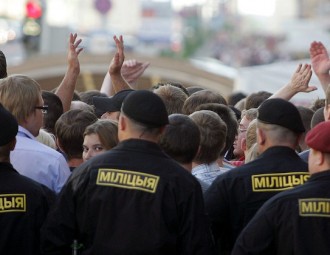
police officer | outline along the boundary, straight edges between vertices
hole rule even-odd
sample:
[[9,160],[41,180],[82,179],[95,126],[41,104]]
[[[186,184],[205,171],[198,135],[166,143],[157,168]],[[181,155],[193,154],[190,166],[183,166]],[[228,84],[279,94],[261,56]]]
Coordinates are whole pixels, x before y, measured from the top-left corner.
[[118,129],[119,145],[107,152],[91,159],[76,169],[61,192],[58,202],[43,228],[42,233],[42,249],[45,254],[63,254],[70,251],[70,246],[73,240],[77,240],[78,244],[81,248],[81,254],[208,254],[212,254],[212,248],[211,235],[206,222],[201,188],[198,182],[192,175],[162,152],[157,143],[158,139],[168,122],[168,118],[165,106],[160,97],[149,91],[140,90],[132,92],[126,97],[123,103],[120,116]]
[[0,104],[0,226],[1,230],[0,247],[0,254],[22,254],[33,255],[40,254],[40,236],[39,232],[48,212],[50,206],[55,196],[48,188],[26,177],[19,174],[13,167],[10,162],[10,152],[14,149],[16,142],[15,138],[18,131],[18,124],[15,118]]
[[330,244],[329,240],[330,230],[330,140],[329,132],[330,128],[330,120],[319,124],[312,129],[307,135],[305,140],[307,145],[311,148],[308,164],[311,176],[307,182],[303,185],[277,195],[265,203],[251,221],[242,232],[237,241],[232,254],[279,254],[283,255],[290,254],[330,254]]
[[292,188],[305,182],[309,177],[307,164],[301,160],[295,151],[295,149],[298,144],[300,136],[305,130],[297,108],[291,103],[282,99],[268,99],[258,108],[257,127],[257,140],[259,151],[261,154],[258,158],[242,166],[229,171],[219,176],[212,184],[205,196],[206,209],[211,219],[213,232],[221,254],[226,254],[230,253],[237,237],[241,231],[265,201],[279,192]]

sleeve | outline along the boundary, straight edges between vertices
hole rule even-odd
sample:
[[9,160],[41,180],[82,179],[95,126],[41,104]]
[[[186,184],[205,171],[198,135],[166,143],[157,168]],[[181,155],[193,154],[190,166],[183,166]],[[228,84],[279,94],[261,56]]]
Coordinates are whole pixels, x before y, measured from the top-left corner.
[[210,219],[211,223],[212,231],[215,241],[218,250],[220,254],[228,254],[230,251],[234,242],[232,239],[231,227],[230,216],[230,209],[229,198],[227,194],[225,180],[221,174],[212,184],[205,194],[205,205],[206,211]]
[[56,193],[57,194],[59,193],[64,185],[71,174],[68,164],[63,156],[64,155],[60,155],[58,159],[57,170],[57,175],[56,182],[54,185],[53,189]]
[[263,205],[243,230],[236,241],[232,254],[233,255],[259,254],[270,255],[276,253],[276,249],[277,248],[273,247],[274,241],[274,235],[275,231],[274,229],[273,222],[275,222],[276,210],[269,201]]
[[201,188],[197,180],[192,189],[190,189],[190,194],[187,201],[184,205],[179,207],[181,220],[180,229],[179,239],[180,247],[179,254],[202,254],[200,255],[209,254],[214,254],[214,244],[213,239],[211,234],[210,225],[206,216],[205,211],[203,197]]

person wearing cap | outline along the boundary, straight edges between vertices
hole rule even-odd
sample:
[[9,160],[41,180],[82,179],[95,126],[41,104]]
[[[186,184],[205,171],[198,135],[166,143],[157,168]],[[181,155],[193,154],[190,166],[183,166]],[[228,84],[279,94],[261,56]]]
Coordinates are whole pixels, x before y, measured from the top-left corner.
[[229,254],[233,247],[235,241],[239,234],[263,203],[276,194],[282,191],[287,190],[304,183],[309,177],[307,164],[297,154],[295,149],[299,142],[300,135],[304,132],[304,127],[299,113],[296,107],[291,103],[285,100],[275,98],[266,100],[258,109],[257,126],[257,140],[260,156],[256,159],[246,164],[231,170],[217,177],[205,194],[205,198],[206,210],[211,220],[214,236],[218,244],[219,254]]
[[93,97],[93,105],[95,106],[97,115],[101,115],[101,119],[110,119],[118,121],[122,104],[123,100],[134,90],[130,89],[126,89],[128,90],[122,90],[115,94],[114,96],[110,97]]
[[130,93],[125,99],[122,105],[118,126],[118,132],[119,144],[109,151],[88,160],[74,171],[60,194],[58,201],[43,227],[41,248],[44,254],[69,254],[71,245],[74,239],[82,253],[97,254],[213,254],[213,244],[205,213],[201,188],[197,180],[187,171],[163,152],[157,143],[165,127],[168,123],[168,116],[165,106],[160,97],[150,91],[144,90],[139,90]]
[[1,228],[0,249],[0,254],[23,254],[32,255],[41,254],[39,248],[40,242],[39,240],[40,236],[39,231],[47,215],[50,206],[55,198],[55,194],[46,187],[18,173],[10,162],[10,152],[14,149],[16,142],[16,135],[18,131],[18,124],[13,115],[9,112],[0,103],[0,224]]
[[19,124],[19,128],[17,136],[17,143],[14,150],[11,153],[11,161],[14,167],[19,173],[47,186],[56,193],[59,193],[70,174],[70,170],[66,161],[62,154],[51,148],[37,141],[36,139],[43,124],[43,115],[47,113],[48,106],[44,105],[39,84],[30,77],[22,75],[12,75],[0,80],[0,101],[6,109],[10,111],[14,116]]
[[330,128],[330,120],[319,124],[312,129],[307,135],[305,140],[307,144],[311,149],[308,164],[311,176],[306,183],[289,191],[283,192],[275,196],[265,203],[242,232],[237,240],[232,254],[279,254],[283,255],[288,254],[330,254],[330,245],[329,241],[330,229],[330,188],[330,138],[329,134]]

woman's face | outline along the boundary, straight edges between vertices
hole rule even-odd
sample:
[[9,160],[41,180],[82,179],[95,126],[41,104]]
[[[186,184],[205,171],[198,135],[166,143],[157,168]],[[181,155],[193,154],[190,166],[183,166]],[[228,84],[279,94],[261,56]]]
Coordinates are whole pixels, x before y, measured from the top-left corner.
[[100,142],[98,134],[89,134],[84,137],[83,148],[83,160],[86,161],[91,158],[106,151],[104,147]]

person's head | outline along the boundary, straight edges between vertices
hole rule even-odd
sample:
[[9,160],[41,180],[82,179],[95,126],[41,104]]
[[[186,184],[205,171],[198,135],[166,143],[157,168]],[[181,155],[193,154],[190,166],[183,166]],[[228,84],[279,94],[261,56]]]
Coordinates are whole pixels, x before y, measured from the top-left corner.
[[55,93],[48,91],[42,91],[42,96],[45,105],[48,105],[48,109],[47,114],[44,114],[43,123],[43,128],[47,131],[53,134],[54,134],[54,130],[55,124],[58,119],[63,113],[63,105],[61,100]]
[[258,109],[257,126],[257,140],[259,152],[262,153],[269,148],[275,146],[284,146],[288,147],[292,149],[296,149],[301,135],[305,130],[299,112],[295,106],[291,103],[285,100],[279,98],[275,98],[266,100]]
[[160,147],[172,158],[176,161],[183,166],[189,165],[191,169],[192,162],[195,157],[199,147],[200,141],[200,132],[198,126],[188,116],[181,114],[170,114],[169,117],[169,124],[165,128],[164,132],[161,136],[159,143]]
[[329,134],[330,128],[330,121],[325,121],[320,123],[310,130],[307,134],[305,139],[306,143],[310,148],[310,151],[308,160],[309,172],[312,174],[319,172],[325,171],[330,169],[330,138]]
[[314,112],[321,108],[323,108],[325,105],[325,99],[321,99],[319,98],[315,100],[310,107],[310,109],[314,111]]
[[49,147],[56,150],[57,149],[55,136],[51,133],[50,133],[43,129],[40,129],[39,134],[36,138],[39,142],[44,144]]
[[107,119],[118,120],[119,118],[120,111],[122,104],[124,100],[130,93],[134,91],[135,90],[127,89],[129,90],[124,90],[120,91],[111,97],[98,97],[100,96],[93,97],[93,104],[95,107],[97,113],[98,111],[98,115],[101,115],[102,120],[103,119]]
[[184,104],[185,101],[188,97],[182,90],[174,86],[168,84],[166,85],[160,86],[152,91],[159,96],[163,101],[166,107],[167,111],[169,115],[175,113],[182,113],[182,108]]
[[257,118],[258,110],[259,109],[253,108],[252,108],[248,110],[243,110],[241,115],[241,119],[239,122],[238,128],[238,132],[236,138],[234,142],[234,150],[233,152],[236,157],[236,158],[240,158],[244,156],[244,152],[246,149],[246,133],[249,125],[251,121]]
[[191,86],[186,88],[189,94],[190,97],[193,93],[203,90],[204,90],[206,89],[198,86]]
[[7,65],[6,58],[3,52],[0,49],[0,79],[7,77]]
[[228,149],[233,145],[235,138],[237,134],[238,123],[235,114],[228,106],[222,104],[210,103],[206,103],[208,104],[203,104],[197,107],[196,109],[197,111],[202,110],[209,110],[214,112],[219,115],[221,119],[225,122],[227,127],[226,144],[224,148],[220,154],[220,156],[224,156]]
[[104,93],[103,93],[98,90],[89,90],[87,91],[79,92],[79,96],[81,101],[84,102],[89,105],[93,105],[93,97],[109,97]]
[[74,159],[82,159],[83,146],[82,146],[84,138],[83,135],[85,131],[86,127],[97,121],[96,115],[89,111],[80,110],[76,109],[74,110],[70,110],[64,113],[57,121],[55,125],[55,132],[57,144],[60,150],[64,152],[69,160]]
[[80,110],[89,111],[93,113],[94,114],[95,114],[94,107],[82,101],[78,100],[73,100],[75,101],[71,101],[70,108],[70,110],[74,110],[78,109]]
[[227,103],[224,97],[220,94],[216,92],[209,90],[204,90],[198,91],[192,94],[185,102],[183,106],[183,112],[184,114],[189,115],[193,113],[199,105],[207,103],[215,103],[227,105]]
[[111,149],[117,145],[119,141],[118,140],[118,124],[115,120],[101,119],[86,127],[84,134],[83,149],[83,160],[85,161],[95,156]]
[[315,127],[315,126],[321,122],[325,121],[324,116],[324,107],[322,107],[318,109],[314,112],[311,122],[311,128]]
[[225,123],[215,112],[207,110],[201,110],[193,113],[189,116],[197,125],[200,131],[200,147],[198,152],[194,160],[194,163],[199,164],[208,164],[216,161],[218,158],[225,145],[226,141],[227,127]]
[[0,104],[0,162],[9,162],[10,160],[10,151],[14,150],[16,142],[16,137],[18,130],[18,125],[17,121],[13,115],[3,107],[1,103]]
[[179,89],[188,97],[190,96],[188,95],[190,95],[188,91],[182,84],[177,82],[168,81],[166,82],[160,82],[154,86],[153,85],[152,90],[158,89],[159,88],[163,86],[170,85]]
[[308,149],[308,147],[305,143],[305,138],[306,134],[311,128],[311,121],[314,113],[315,112],[310,109],[306,107],[302,106],[297,106],[297,108],[299,112],[304,125],[305,131],[302,135],[299,143],[299,147],[300,151],[303,151]]
[[325,94],[326,94],[326,97],[324,101],[325,102],[324,109],[324,119],[326,120],[330,120],[330,86],[328,86],[328,87]]
[[230,94],[227,99],[228,105],[234,106],[237,103],[242,99],[246,98],[247,95],[245,93],[241,92],[234,92]]
[[120,141],[133,138],[147,140],[157,143],[159,138],[165,127],[168,123],[168,114],[165,105],[159,96],[150,91],[146,90],[138,90],[130,93],[124,100],[122,104],[121,111],[119,119],[118,128],[118,137]]
[[272,95],[272,93],[265,91],[258,91],[260,92],[253,93],[247,96],[246,98],[245,105],[245,109],[247,110],[251,108],[257,108],[266,100]]
[[0,80],[0,101],[7,110],[13,114],[20,126],[24,127],[27,130],[34,136],[37,136],[41,127],[43,126],[43,112],[47,111],[46,107],[44,107],[44,102],[42,98],[40,87],[38,83],[30,77],[22,75],[13,75]]

